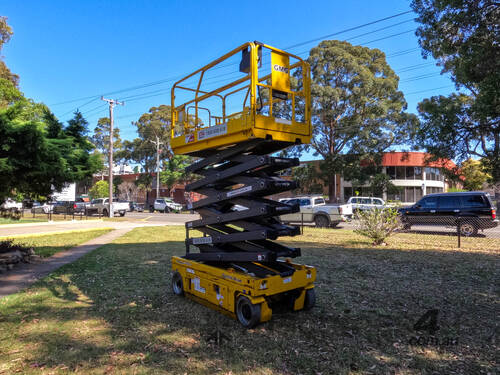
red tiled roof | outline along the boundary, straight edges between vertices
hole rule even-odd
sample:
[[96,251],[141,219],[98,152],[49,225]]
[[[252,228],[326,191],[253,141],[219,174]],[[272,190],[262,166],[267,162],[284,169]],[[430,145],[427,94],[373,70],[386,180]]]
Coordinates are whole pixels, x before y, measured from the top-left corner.
[[384,154],[382,160],[382,166],[420,166],[439,167],[443,168],[452,169],[457,168],[454,162],[450,160],[444,159],[436,160],[438,161],[427,162],[427,159],[430,159],[431,155],[427,153],[421,152],[388,152]]

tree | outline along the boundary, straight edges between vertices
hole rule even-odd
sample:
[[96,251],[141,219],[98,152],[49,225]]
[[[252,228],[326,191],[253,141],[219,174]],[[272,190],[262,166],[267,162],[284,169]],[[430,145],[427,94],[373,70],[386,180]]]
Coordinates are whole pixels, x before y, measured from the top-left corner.
[[373,160],[391,146],[407,139],[417,123],[416,117],[405,112],[407,105],[401,91],[398,91],[398,77],[386,62],[384,53],[379,50],[358,46],[353,46],[346,42],[332,40],[322,42],[311,50],[308,60],[311,66],[312,80],[311,90],[312,96],[312,114],[313,136],[311,145],[315,153],[323,156],[322,171],[327,175],[330,199],[335,198],[334,181],[334,174],[341,173],[348,179],[364,171],[360,167],[363,160]]
[[9,81],[16,87],[18,86],[19,76],[11,72],[4,62],[1,56],[1,51],[4,44],[8,42],[13,34],[11,27],[7,23],[7,17],[0,16],[0,78],[5,79]]
[[176,183],[180,183],[188,181],[190,179],[190,175],[185,171],[186,167],[192,163],[192,158],[188,156],[184,155],[175,155],[166,161],[164,170],[160,172],[160,181],[167,186],[170,190]]
[[498,20],[500,19],[500,8],[496,1],[477,0],[473,1],[459,0],[413,0],[412,8],[418,15],[417,21],[422,25],[416,30],[424,57],[433,56],[442,68],[442,73],[449,73],[457,88],[465,88],[467,93],[433,97],[420,103],[418,109],[424,125],[416,138],[416,143],[438,157],[464,161],[472,156],[481,158],[483,166],[490,177],[490,182],[497,185],[497,193],[500,193],[500,84],[500,53]]
[[92,199],[100,198],[104,198],[108,197],[109,193],[109,184],[108,182],[104,180],[100,180],[95,183],[89,191],[89,194]]
[[63,131],[69,142],[68,148],[64,152],[66,158],[71,172],[69,181],[79,181],[92,175],[102,169],[102,160],[99,154],[93,153],[94,147],[86,135],[88,122],[78,110],[74,113],[74,117],[68,121],[68,124]]
[[299,166],[292,169],[292,179],[297,182],[299,186],[297,190],[298,193],[309,194],[323,194],[323,185],[318,182],[318,174],[313,164],[304,164]]
[[129,201],[137,199],[137,194],[139,189],[137,185],[133,182],[128,181],[124,181],[118,185],[118,189],[120,196]]
[[372,192],[373,196],[377,196],[381,197],[384,192],[388,194],[396,194],[401,193],[402,188],[397,186],[393,184],[390,178],[387,174],[382,173],[378,173],[370,178],[370,188]]
[[171,110],[169,105],[161,105],[158,107],[151,107],[148,113],[142,114],[137,122],[133,122],[133,125],[137,126],[137,130],[140,138],[144,140],[156,142],[157,136],[163,144],[162,153],[165,157],[173,155],[170,149],[171,121]]
[[481,190],[490,177],[484,170],[482,163],[480,161],[472,159],[468,159],[462,163],[460,170],[461,174],[464,178],[463,185],[466,190],[472,191],[477,190]]
[[[104,156],[105,164],[109,169],[109,152],[110,130],[110,119],[107,117],[103,117],[98,120],[97,125],[94,129],[94,133],[92,137],[92,142],[100,153]],[[123,156],[122,152],[123,150],[123,145],[121,140],[119,128],[113,128],[113,139],[114,157],[115,161],[119,161]]]
[[[0,78],[0,109],[5,108],[24,98],[22,94],[15,86],[10,80],[3,78]],[[1,73],[0,76],[1,77]]]

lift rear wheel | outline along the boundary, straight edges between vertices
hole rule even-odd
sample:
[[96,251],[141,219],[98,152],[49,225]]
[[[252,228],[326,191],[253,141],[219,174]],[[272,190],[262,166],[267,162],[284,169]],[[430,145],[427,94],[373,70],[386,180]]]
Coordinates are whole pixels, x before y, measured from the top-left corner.
[[260,304],[256,305],[251,303],[251,302],[247,297],[243,296],[239,296],[236,302],[236,314],[239,322],[246,328],[252,328],[260,322],[261,314],[261,308]]
[[316,300],[315,289],[307,289],[306,292],[304,304],[304,310],[309,310],[315,306]]
[[175,271],[172,277],[172,289],[173,293],[179,296],[184,296],[183,283],[182,277],[179,272]]

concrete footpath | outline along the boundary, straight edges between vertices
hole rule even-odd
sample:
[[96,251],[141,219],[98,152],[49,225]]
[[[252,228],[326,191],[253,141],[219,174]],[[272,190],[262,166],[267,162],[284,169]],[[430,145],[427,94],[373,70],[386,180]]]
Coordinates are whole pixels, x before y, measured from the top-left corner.
[[129,229],[138,227],[151,226],[178,225],[183,225],[183,223],[152,223],[140,221],[112,221],[91,220],[87,221],[40,223],[14,224],[0,225],[0,240],[4,237],[12,237],[25,235],[44,234],[83,230],[87,230],[103,228],[124,229]]
[[[42,259],[36,263],[24,264],[19,265],[12,270],[0,275],[0,298],[4,297],[10,294],[15,293],[29,286],[39,279],[45,276],[64,265],[75,261],[84,255],[104,245],[113,241],[133,229],[136,226],[130,226],[121,229],[117,229],[66,251],[57,253],[50,257]],[[104,224],[111,224],[109,222]]]

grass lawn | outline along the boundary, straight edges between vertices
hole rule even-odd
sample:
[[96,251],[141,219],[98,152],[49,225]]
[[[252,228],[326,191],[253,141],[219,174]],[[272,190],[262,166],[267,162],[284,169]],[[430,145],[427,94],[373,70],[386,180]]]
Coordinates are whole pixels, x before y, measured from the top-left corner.
[[5,224],[13,224],[32,223],[43,222],[47,222],[47,218],[39,217],[35,217],[35,218],[27,216],[28,217],[23,217],[18,220],[13,219],[0,217],[0,225]]
[[72,231],[67,233],[49,234],[30,236],[16,236],[13,242],[34,247],[35,254],[36,254],[42,257],[49,257],[58,252],[64,251],[102,235],[112,230],[109,228],[102,228],[104,229],[99,229],[76,231]]
[[[236,321],[185,298],[174,296],[170,289],[170,256],[183,254],[184,227],[148,227],[138,228],[115,241],[58,270],[26,291],[0,300],[0,373],[47,374],[81,373],[90,374],[439,374],[497,374],[499,296],[498,291],[500,261],[498,252],[484,244],[473,250],[456,250],[447,241],[428,244],[417,235],[401,234],[389,240],[386,247],[370,247],[369,241],[347,230],[326,230],[306,228],[304,235],[283,241],[302,248],[301,262],[317,266],[318,278],[316,284],[317,306],[309,312],[282,312],[273,316],[272,321],[246,331]],[[446,345],[411,345],[418,337],[429,338],[430,333],[413,331],[413,325],[429,309],[439,309],[438,324],[441,328],[434,336]],[[223,334],[219,343],[215,339],[218,329]]]

